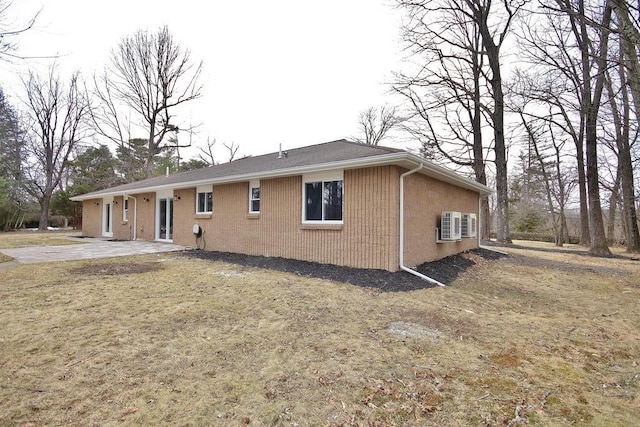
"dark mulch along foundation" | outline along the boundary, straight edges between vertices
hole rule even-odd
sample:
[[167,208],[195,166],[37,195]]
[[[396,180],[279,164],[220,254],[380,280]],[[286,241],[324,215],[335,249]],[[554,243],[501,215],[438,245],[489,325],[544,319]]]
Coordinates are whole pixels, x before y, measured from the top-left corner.
[[[361,269],[275,257],[265,257],[223,252],[192,250],[182,253],[186,256],[202,259],[227,262],[249,267],[256,267],[297,274],[301,276],[320,278],[340,282],[350,283],[359,286],[373,288],[388,292],[402,292],[436,287],[437,286],[425,280],[406,272],[390,272],[385,270]],[[417,267],[417,271],[444,284],[451,284],[462,272],[476,264],[468,254],[473,254],[487,260],[494,260],[506,256],[497,252],[480,248],[467,253],[450,256],[437,261],[423,264]]]

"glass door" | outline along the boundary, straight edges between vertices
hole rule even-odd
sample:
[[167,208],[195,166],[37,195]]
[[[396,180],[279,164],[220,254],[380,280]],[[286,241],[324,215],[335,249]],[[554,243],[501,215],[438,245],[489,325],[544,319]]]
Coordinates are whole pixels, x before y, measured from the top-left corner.
[[103,214],[102,233],[103,237],[113,237],[113,205],[112,201],[106,201],[106,199],[103,203]]
[[173,197],[158,198],[158,210],[157,233],[156,231],[157,240],[172,241],[173,223]]

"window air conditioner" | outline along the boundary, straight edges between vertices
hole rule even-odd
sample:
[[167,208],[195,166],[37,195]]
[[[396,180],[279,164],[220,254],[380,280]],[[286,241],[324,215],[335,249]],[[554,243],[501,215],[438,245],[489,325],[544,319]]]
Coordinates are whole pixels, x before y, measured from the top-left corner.
[[443,212],[441,217],[440,238],[442,240],[452,241],[461,239],[461,227],[462,215],[460,212],[450,211]]
[[461,237],[475,237],[477,234],[477,215],[474,213],[462,213],[461,232]]

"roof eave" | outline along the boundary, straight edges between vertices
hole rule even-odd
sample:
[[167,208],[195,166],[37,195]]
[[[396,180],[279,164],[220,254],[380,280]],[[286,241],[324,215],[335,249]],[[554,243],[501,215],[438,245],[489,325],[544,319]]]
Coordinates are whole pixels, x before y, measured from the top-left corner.
[[455,185],[483,194],[490,194],[491,190],[484,185],[460,176],[454,172],[434,164],[416,155],[406,152],[399,152],[382,155],[310,165],[244,174],[232,175],[224,177],[204,179],[185,182],[143,187],[131,190],[109,191],[90,193],[70,198],[74,202],[106,197],[145,193],[173,189],[191,188],[199,185],[210,184],[223,184],[260,179],[300,175],[310,173],[340,169],[346,169],[393,164],[408,167],[420,164],[425,165],[422,173]]

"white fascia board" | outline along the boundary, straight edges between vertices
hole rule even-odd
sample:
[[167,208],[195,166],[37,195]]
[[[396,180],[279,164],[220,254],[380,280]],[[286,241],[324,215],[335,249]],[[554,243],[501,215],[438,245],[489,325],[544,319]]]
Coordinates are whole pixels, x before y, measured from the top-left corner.
[[424,165],[420,173],[430,176],[455,185],[461,187],[486,195],[492,193],[492,190],[488,187],[476,181],[461,176],[455,172],[441,166],[437,165],[411,153],[407,153],[408,155],[416,165],[421,163]]
[[412,167],[423,163],[423,169],[419,172],[443,181],[483,194],[490,194],[491,190],[486,186],[461,176],[454,172],[430,162],[416,155],[406,152],[398,152],[383,155],[319,164],[257,172],[229,176],[156,186],[138,188],[133,190],[104,192],[99,194],[85,196],[81,195],[69,198],[73,201],[80,201],[111,196],[118,196],[130,194],[136,194],[174,189],[180,189],[196,187],[200,185],[211,184],[216,185],[255,180],[300,175],[318,172],[395,164],[401,166]]

